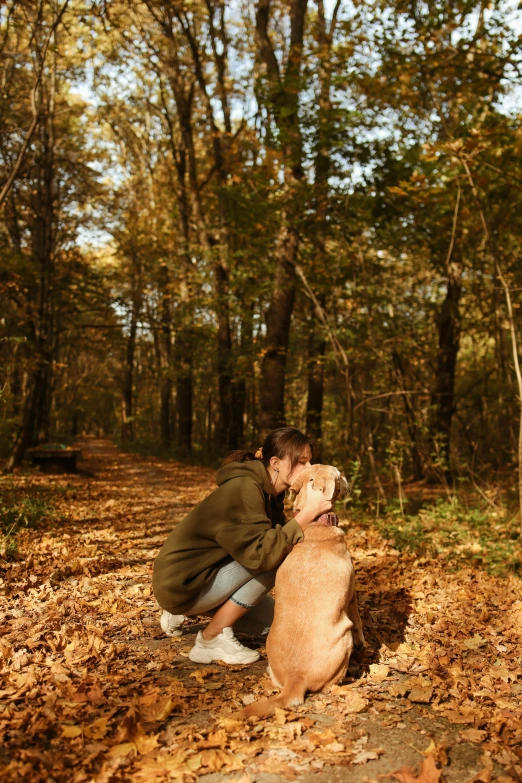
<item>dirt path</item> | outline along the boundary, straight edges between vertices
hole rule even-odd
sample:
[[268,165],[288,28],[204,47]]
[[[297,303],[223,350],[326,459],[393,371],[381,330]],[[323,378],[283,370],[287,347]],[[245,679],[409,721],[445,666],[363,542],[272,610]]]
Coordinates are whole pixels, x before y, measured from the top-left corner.
[[[297,712],[279,711],[274,718],[256,723],[239,723],[233,715],[246,700],[271,692],[264,659],[250,667],[198,667],[186,657],[200,625],[192,620],[181,639],[165,639],[158,625],[159,613],[150,590],[152,560],[171,527],[214,487],[214,471],[181,465],[177,462],[122,454],[106,441],[86,440],[80,444],[84,455],[79,476],[48,477],[29,470],[1,480],[1,492],[23,494],[51,505],[62,518],[19,533],[19,558],[0,567],[0,779],[7,781],[83,782],[188,780],[276,783],[283,779],[356,782],[388,779],[394,771],[402,782],[522,781],[522,587],[519,579],[496,579],[476,570],[451,571],[442,561],[415,560],[392,549],[367,527],[347,526],[347,539],[354,559],[368,649],[351,670],[351,676],[331,694],[310,696]],[[260,639],[247,642],[260,647]]]

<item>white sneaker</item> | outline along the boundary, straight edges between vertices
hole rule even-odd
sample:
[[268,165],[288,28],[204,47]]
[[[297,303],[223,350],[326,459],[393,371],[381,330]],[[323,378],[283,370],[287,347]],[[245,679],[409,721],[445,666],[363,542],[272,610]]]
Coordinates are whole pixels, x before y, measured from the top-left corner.
[[248,664],[257,661],[260,657],[258,652],[244,646],[236,639],[232,628],[228,627],[223,629],[222,633],[209,641],[204,639],[200,630],[197,635],[195,645],[189,653],[189,659],[197,663],[210,663],[214,661],[222,661],[229,664]]
[[160,620],[160,624],[162,629],[167,636],[173,637],[182,635],[182,631],[181,629],[185,620],[185,616],[172,614],[165,610],[162,613]]

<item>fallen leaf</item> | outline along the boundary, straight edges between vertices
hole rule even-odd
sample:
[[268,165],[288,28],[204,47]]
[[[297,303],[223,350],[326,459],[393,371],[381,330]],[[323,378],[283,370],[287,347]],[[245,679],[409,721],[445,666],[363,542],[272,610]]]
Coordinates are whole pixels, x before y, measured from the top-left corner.
[[470,713],[463,714],[465,713],[456,710],[450,709],[445,709],[441,714],[451,723],[457,725],[474,724],[474,715]]
[[[484,768],[469,780],[465,783],[490,783],[492,777],[492,773],[490,769]],[[500,780],[500,778],[496,778],[496,782]]]
[[158,706],[154,716],[155,720],[161,722],[165,720],[169,717],[171,713],[175,711],[179,712],[182,711],[183,703],[176,699],[167,698],[166,700],[162,700]]
[[228,737],[226,732],[224,729],[220,729],[215,732],[210,732],[206,740],[203,740],[198,743],[198,747],[202,749],[217,748],[223,748],[227,745]]
[[216,669],[197,669],[191,672],[189,676],[194,678],[200,685],[206,685],[205,680],[211,677],[217,673]]
[[143,755],[148,753],[157,747],[159,740],[158,735],[140,735],[136,737],[135,742],[136,748],[139,754],[143,754]]
[[122,744],[127,741],[132,740],[140,733],[144,730],[140,724],[140,717],[139,713],[134,705],[131,705],[128,709],[120,724],[119,724],[116,738],[119,744]]
[[512,765],[518,765],[519,760],[517,755],[507,747],[503,747],[500,752],[494,755],[493,759],[503,766],[509,767]]
[[313,747],[324,747],[337,741],[336,735],[334,733],[330,728],[322,732],[316,731],[308,731],[306,735],[306,739],[311,743]]
[[396,697],[402,697],[407,694],[411,687],[406,680],[406,682],[390,683],[388,687],[388,692],[391,696]]
[[235,718],[223,717],[218,720],[218,724],[223,727],[226,731],[231,732],[239,730],[242,726],[242,721]]
[[486,644],[487,640],[483,638],[478,634],[476,634],[471,638],[469,638],[463,641],[462,644],[466,649],[473,650],[477,650]]
[[345,751],[345,747],[342,743],[336,742],[332,742],[334,743],[329,743],[328,745],[324,746],[324,750],[327,752],[332,753],[336,753],[343,752]]
[[408,697],[411,702],[418,703],[428,703],[431,701],[433,694],[433,687],[428,687],[414,686],[411,690]]
[[494,700],[495,704],[502,709],[513,711],[518,713],[520,709],[519,704],[511,700],[506,699],[499,697],[495,697]]
[[61,729],[62,727],[62,737],[71,738],[75,738],[79,736],[83,733],[83,729],[81,727],[74,725],[66,725],[62,724]]
[[132,753],[136,753],[137,749],[134,742],[125,742],[112,746],[109,750],[107,755],[113,758],[121,758],[126,756]]
[[198,771],[202,766],[202,754],[200,753],[189,757],[185,762],[184,767],[181,767],[186,774],[187,770],[189,773]]
[[331,689],[331,693],[336,696],[340,696],[344,697],[344,701],[342,709],[343,713],[348,714],[353,714],[362,712],[368,707],[368,700],[348,686],[333,686]]
[[379,759],[379,753],[374,750],[366,750],[360,752],[351,758],[351,763],[356,764],[364,764],[370,761]]
[[421,751],[424,756],[427,757],[431,755],[438,764],[445,766],[448,764],[448,758],[447,753],[445,748],[442,744],[434,742],[431,738],[429,745],[425,749]]
[[409,767],[404,767],[390,774],[390,776],[397,779],[401,783],[439,783],[441,776],[441,771],[437,769],[435,762],[434,757],[430,755],[423,760],[418,777],[413,769]]
[[487,736],[487,732],[473,728],[471,728],[460,731],[460,736],[463,740],[478,743],[482,742]]
[[95,721],[91,724],[84,727],[84,733],[86,738],[94,740],[98,740],[104,738],[107,732],[108,728],[108,719],[106,716]]
[[385,664],[373,663],[375,664],[370,664],[370,671],[369,678],[372,682],[379,683],[383,682],[387,677],[389,673],[389,666]]
[[403,642],[397,647],[397,653],[401,656],[415,657],[416,653],[414,649],[408,644]]
[[218,749],[213,750],[203,750],[200,755],[201,761],[201,767],[205,767],[205,775],[208,772],[218,772],[222,770],[231,771],[239,770],[243,768],[243,763],[230,752]]

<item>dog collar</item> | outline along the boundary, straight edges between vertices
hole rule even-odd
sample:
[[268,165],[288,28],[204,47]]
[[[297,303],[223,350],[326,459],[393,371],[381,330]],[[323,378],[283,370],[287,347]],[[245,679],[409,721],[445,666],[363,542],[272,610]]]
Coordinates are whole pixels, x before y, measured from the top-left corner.
[[330,512],[322,515],[314,521],[327,526],[336,526],[337,528],[339,522],[337,514],[333,513],[334,512]]

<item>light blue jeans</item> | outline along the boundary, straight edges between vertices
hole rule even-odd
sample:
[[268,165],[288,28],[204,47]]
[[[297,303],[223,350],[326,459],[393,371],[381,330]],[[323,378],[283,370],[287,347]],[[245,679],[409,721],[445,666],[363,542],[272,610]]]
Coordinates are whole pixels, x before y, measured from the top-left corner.
[[221,605],[229,599],[238,605],[249,610],[234,626],[234,630],[253,635],[262,635],[267,634],[273,620],[274,608],[274,599],[268,594],[275,584],[276,570],[264,572],[254,575],[234,560],[222,566],[210,584],[205,587],[196,599],[194,604],[185,614],[189,616],[201,615],[206,616],[213,616]]

